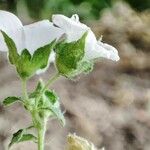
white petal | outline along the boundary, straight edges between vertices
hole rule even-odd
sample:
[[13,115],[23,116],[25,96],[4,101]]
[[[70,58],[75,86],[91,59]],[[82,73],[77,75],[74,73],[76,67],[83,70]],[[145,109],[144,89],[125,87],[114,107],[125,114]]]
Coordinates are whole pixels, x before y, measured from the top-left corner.
[[80,23],[78,15],[74,14],[71,18],[69,18],[63,15],[54,15],[52,16],[52,20],[54,24],[55,25],[61,28],[66,34],[67,38],[67,42],[71,42],[77,40],[87,31],[88,33],[86,40],[85,47],[85,58],[90,59],[95,59],[101,57],[102,57],[117,61],[119,60],[118,51],[113,47],[107,44],[105,44],[101,42],[97,42],[96,38],[94,34],[89,27],[84,24]]
[[79,17],[76,15],[74,15],[70,18],[67,17],[63,15],[61,15],[57,14],[59,15],[54,15],[52,16],[52,20],[54,24],[55,25],[62,29],[66,34],[67,36],[67,41],[70,42],[80,39],[83,34],[87,31],[91,29],[90,28],[84,24],[80,23],[79,21]]
[[[106,43],[104,43],[100,41],[98,41],[98,45],[99,45],[106,49],[106,50],[109,54],[108,60],[109,59],[110,59],[114,61],[118,61],[120,58],[118,54],[118,53],[117,49],[110,45]],[[107,58],[107,57],[106,56],[106,58]]]
[[75,15],[72,15],[71,19],[76,22],[79,23],[80,21],[79,20],[79,16],[77,14],[73,14]]
[[86,39],[85,50],[90,52],[91,51],[93,50],[95,45],[97,42],[96,38],[94,34],[89,27],[79,21],[79,17],[76,13],[74,16],[73,14],[71,18],[69,18],[63,15],[53,15],[52,18],[54,24],[62,29],[63,29],[66,34],[67,38],[67,42],[70,42],[78,40],[85,32],[88,32],[87,38]]
[[86,53],[90,53],[93,52],[94,49],[97,42],[96,38],[94,34],[90,29],[88,32],[88,34],[86,40],[85,47],[85,51]]
[[49,61],[50,63],[55,61],[55,52],[53,50],[50,55]]
[[118,53],[118,51],[113,47],[112,46],[105,43],[103,43],[99,41],[98,41],[96,45],[95,44],[95,49],[93,49],[93,51],[88,52],[86,55],[88,59],[94,59],[102,57],[105,58],[110,59],[114,61],[118,61],[120,59]]
[[34,51],[41,47],[42,47],[52,42],[53,40],[58,39],[59,39],[64,32],[61,29],[54,26],[53,25],[52,23],[47,20],[42,20],[44,21],[37,22],[30,25],[24,26],[24,30],[25,40],[26,46],[25,46],[30,52],[32,55],[34,52]]
[[[16,45],[17,49],[21,49],[23,46],[22,34],[22,30],[23,26],[20,20],[13,14],[6,11],[4,11],[0,10],[0,30],[5,31],[3,32],[7,32],[5,33],[12,38]],[[3,38],[2,34],[0,32],[0,51],[6,51],[8,50]]]
[[93,50],[89,49],[88,48],[85,54],[85,58],[90,60],[95,59],[101,57],[105,57],[107,55],[107,51],[102,47],[97,44],[96,45],[95,43],[94,48]]

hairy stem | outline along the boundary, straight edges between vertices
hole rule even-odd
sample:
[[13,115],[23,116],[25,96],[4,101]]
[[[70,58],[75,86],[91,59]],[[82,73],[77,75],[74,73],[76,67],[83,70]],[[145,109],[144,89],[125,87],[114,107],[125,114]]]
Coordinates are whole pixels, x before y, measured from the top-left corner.
[[57,80],[60,76],[59,72],[58,74],[57,72],[53,77],[49,79],[42,91],[41,93],[43,93],[48,87],[50,85]]
[[[42,90],[39,94],[38,98],[36,100],[36,104],[34,109],[31,113],[34,126],[37,130],[38,136],[38,150],[44,150],[45,136],[46,129],[47,119],[44,118],[40,121],[41,118],[39,117],[39,113],[37,109],[40,98],[41,100],[42,95],[48,87],[50,85],[60,77],[60,74],[58,73],[56,74],[51,78],[48,81]],[[28,96],[27,89],[27,82],[26,80],[22,80],[22,87],[23,97],[25,104],[26,104],[29,98]]]
[[27,81],[26,80],[22,80],[22,86],[23,96],[24,100],[28,100],[27,85]]
[[45,139],[46,125],[47,121],[45,120],[44,119],[42,126],[43,127],[40,127],[36,130],[38,130],[38,150],[44,150],[44,143]]
[[[45,136],[46,129],[47,119],[44,118],[42,121],[41,125],[39,126],[37,126],[38,136],[38,150],[44,150],[44,146]],[[50,85],[60,77],[59,73],[55,74],[52,78],[49,79],[45,86],[40,93],[36,101],[36,107],[35,111],[37,112],[34,113],[38,113],[37,110],[39,100],[41,99],[42,95],[48,87]],[[37,119],[37,117],[33,116],[34,119]]]

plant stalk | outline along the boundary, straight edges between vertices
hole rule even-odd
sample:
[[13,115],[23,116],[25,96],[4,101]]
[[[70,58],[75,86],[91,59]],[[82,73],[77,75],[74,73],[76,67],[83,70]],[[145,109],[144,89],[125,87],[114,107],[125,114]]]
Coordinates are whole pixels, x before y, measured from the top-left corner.
[[60,74],[58,73],[56,74],[51,78],[50,78],[43,89],[41,93],[43,93],[48,87],[48,86],[58,79],[60,76]]
[[[40,100],[42,95],[48,87],[50,85],[60,77],[60,74],[58,73],[56,74],[51,78],[48,81],[42,90],[39,94],[39,95],[36,101],[36,105],[35,110],[31,113],[32,115],[33,123],[35,126],[37,130],[38,136],[38,150],[44,150],[45,137],[46,129],[47,119],[45,118],[44,117],[40,123],[36,114],[38,114],[37,108],[39,100]],[[22,80],[22,86],[23,96],[25,103],[28,99],[27,86],[27,84],[26,80]]]
[[37,129],[38,131],[38,150],[44,150],[45,134],[46,132],[46,125],[47,121],[45,120],[44,120],[42,125],[43,126]]
[[27,81],[26,80],[22,80],[22,88],[24,100],[28,100],[27,85]]
[[[43,122],[40,127],[37,127],[38,133],[38,150],[44,150],[45,136],[46,129],[47,119],[45,119],[44,117]],[[60,74],[59,73],[55,74],[52,78],[50,78],[43,89],[40,93],[38,99],[36,101],[36,107],[42,95],[48,87],[48,86],[58,79],[60,76]]]

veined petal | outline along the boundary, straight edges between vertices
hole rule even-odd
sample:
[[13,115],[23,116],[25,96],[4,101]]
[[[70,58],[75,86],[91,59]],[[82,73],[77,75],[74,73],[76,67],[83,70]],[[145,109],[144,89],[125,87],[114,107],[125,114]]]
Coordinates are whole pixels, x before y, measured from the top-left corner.
[[92,50],[94,51],[87,51],[86,56],[88,59],[96,59],[101,57],[113,60],[114,61],[118,61],[120,59],[118,53],[117,49],[112,46],[107,44],[100,41],[99,40],[96,44],[94,49]]
[[74,15],[70,18],[67,17],[63,15],[57,14],[58,15],[53,15],[52,18],[52,22],[53,22],[55,26],[57,26],[62,29],[64,29],[62,30],[66,33],[67,37],[67,42],[70,42],[80,39],[85,32],[89,30],[90,30],[90,28],[84,24],[80,23],[78,15]]
[[[20,20],[13,14],[9,12],[0,10],[0,30],[5,31],[3,32],[7,32],[5,33],[12,38],[16,45],[17,49],[22,49],[23,47],[22,32],[23,25],[22,24]],[[4,41],[2,34],[0,32],[0,51],[7,51],[8,49]]]
[[63,33],[62,29],[58,28],[53,25],[53,23],[52,23],[47,20],[42,20],[44,21],[41,21],[25,26],[24,27],[25,46],[30,52],[31,54],[35,53],[33,52],[40,47],[42,47],[52,42],[53,40],[58,39],[59,39],[64,32]]

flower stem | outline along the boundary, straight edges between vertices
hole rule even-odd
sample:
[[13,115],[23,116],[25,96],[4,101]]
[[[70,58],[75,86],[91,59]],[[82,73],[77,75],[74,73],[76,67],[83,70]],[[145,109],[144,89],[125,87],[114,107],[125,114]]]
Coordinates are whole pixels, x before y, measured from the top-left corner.
[[53,77],[49,79],[42,91],[42,94],[48,87],[48,86],[58,79],[60,76],[59,72],[58,74],[57,72]]
[[38,150],[44,150],[44,143],[45,139],[46,125],[47,121],[45,120],[44,119],[43,123],[42,127],[41,127],[37,129],[38,131]]
[[22,88],[24,100],[28,100],[27,85],[27,81],[26,80],[22,80]]
[[[45,137],[46,127],[47,119],[43,118],[43,121],[42,121],[40,126],[37,126],[38,136],[38,150],[44,150],[44,145]],[[60,76],[60,74],[58,73],[56,74],[51,78],[50,78],[40,93],[36,101],[36,109],[34,110],[38,111],[37,110],[38,103],[41,98],[42,95],[48,87],[48,86],[58,79]],[[33,119],[37,120],[36,119],[35,114],[34,116],[33,114]]]

